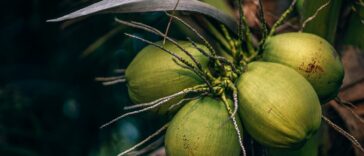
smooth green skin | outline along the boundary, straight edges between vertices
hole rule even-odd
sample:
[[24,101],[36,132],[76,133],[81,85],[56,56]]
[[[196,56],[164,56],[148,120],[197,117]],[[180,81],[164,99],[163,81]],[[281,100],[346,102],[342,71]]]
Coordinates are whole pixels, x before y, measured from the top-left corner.
[[313,137],[306,142],[303,146],[297,149],[268,149],[269,155],[272,156],[318,156],[319,154],[319,147],[321,136],[320,138],[320,133],[316,133]]
[[297,148],[300,146],[316,132],[320,125],[321,121],[321,107],[317,96],[314,90],[307,80],[294,70],[286,66],[277,63],[263,62],[253,62],[248,65],[247,71],[241,75],[237,81],[239,104],[239,114],[243,124],[249,134],[258,142],[268,147],[281,148]]
[[[138,53],[126,70],[126,77],[129,96],[134,103],[143,103],[152,101],[178,92],[190,87],[193,87],[204,82],[192,71],[181,67],[174,62],[171,55],[162,50],[151,45],[149,45]],[[205,69],[208,63],[208,59],[195,49],[191,43],[183,41],[179,41],[178,43],[194,56],[198,62],[200,62]],[[168,41],[163,47],[180,56],[186,60],[192,63],[192,61],[184,52]],[[155,110],[159,115],[165,115],[168,111],[169,106],[179,101],[184,96],[180,96],[163,105]],[[198,46],[204,49],[207,51],[207,49],[201,46]],[[157,44],[162,44],[162,42],[158,42]]]
[[[201,98],[191,101],[184,106],[178,112],[171,122],[166,132],[165,141],[166,153],[170,156],[184,156],[188,155],[195,156],[239,156],[240,152],[240,148],[237,135],[232,122],[229,119],[229,115],[224,104],[219,100],[208,97]],[[237,116],[237,121],[240,129],[241,129],[239,119]]]
[[283,34],[277,35],[268,39],[265,45],[263,55],[262,57],[264,61],[280,63],[288,66],[294,69],[306,78],[311,83],[323,104],[335,97],[336,97],[342,83],[344,75],[344,70],[340,58],[333,47],[325,40],[318,36],[307,33],[285,33]]

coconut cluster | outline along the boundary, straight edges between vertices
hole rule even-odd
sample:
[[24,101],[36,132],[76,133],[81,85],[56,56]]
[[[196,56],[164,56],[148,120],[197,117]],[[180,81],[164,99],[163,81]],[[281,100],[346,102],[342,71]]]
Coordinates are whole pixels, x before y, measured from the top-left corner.
[[[168,155],[240,155],[242,145],[243,131],[248,133],[254,140],[267,147],[274,148],[296,149],[302,147],[316,132],[320,127],[322,115],[320,101],[325,102],[336,96],[343,79],[343,70],[342,65],[334,49],[327,41],[315,35],[303,33],[287,33],[268,38],[263,48],[263,53],[254,60],[245,65],[216,62],[217,59],[203,53],[210,51],[206,46],[184,41],[178,41],[178,46],[169,42],[157,42],[164,50],[156,46],[150,45],[141,50],[126,70],[126,79],[130,98],[135,104],[153,102],[149,105],[159,106],[152,109],[155,115],[165,117],[166,114],[172,114],[172,118],[168,125],[165,140],[166,151]],[[183,65],[183,61],[190,62],[197,62],[201,72],[197,72],[189,67]]]

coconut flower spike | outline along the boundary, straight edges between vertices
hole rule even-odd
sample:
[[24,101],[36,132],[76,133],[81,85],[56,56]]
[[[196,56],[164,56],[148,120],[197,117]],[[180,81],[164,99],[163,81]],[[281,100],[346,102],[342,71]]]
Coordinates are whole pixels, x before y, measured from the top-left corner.
[[273,36],[276,30],[283,22],[287,17],[293,10],[297,0],[293,0],[289,7],[281,16],[273,25],[270,31],[268,36],[267,37]]
[[363,118],[356,113],[352,108],[354,108],[355,110],[356,106],[355,105],[348,101],[346,101],[340,98],[341,97],[337,97],[333,100],[336,100],[334,101],[341,105],[346,109],[360,122],[362,123],[360,124],[364,124],[364,122]]

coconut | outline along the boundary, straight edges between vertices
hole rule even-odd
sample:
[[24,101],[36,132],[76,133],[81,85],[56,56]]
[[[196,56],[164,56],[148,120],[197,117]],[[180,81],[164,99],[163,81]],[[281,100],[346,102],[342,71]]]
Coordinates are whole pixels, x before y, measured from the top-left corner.
[[[179,156],[189,155],[204,156],[219,156],[223,155],[234,156],[239,156],[240,152],[239,140],[233,124],[229,118],[229,114],[225,107],[224,103],[220,100],[209,97],[197,99],[189,102],[179,110],[172,120],[167,130],[165,138],[166,155]],[[240,128],[240,123],[237,116],[237,122]]]
[[334,48],[325,40],[317,35],[306,33],[286,33],[274,36],[268,39],[264,46],[263,59],[265,61],[280,63],[288,66],[294,69],[306,78],[314,88],[319,97],[321,102],[324,103],[330,100],[336,96],[342,83],[344,75],[344,70],[340,58]]
[[322,136],[322,134],[318,132],[311,138],[301,147],[296,149],[280,149],[274,148],[268,149],[268,155],[273,156],[283,156],[281,155],[288,156],[318,156],[319,154],[319,146],[321,142],[320,139],[322,139],[321,134]]
[[319,100],[313,88],[305,78],[291,68],[277,63],[263,62],[253,62],[247,65],[247,71],[240,76],[236,82],[238,90],[239,106],[239,114],[245,129],[251,135],[253,139],[262,144],[269,147],[282,148],[297,148],[302,145],[316,132],[320,125],[322,112]]
[[[155,46],[149,45],[140,51],[127,68],[126,71],[126,77],[129,96],[132,101],[137,104],[142,103],[149,102],[178,92],[190,87],[192,87],[203,83],[200,77],[192,71],[184,68],[178,65],[172,60],[173,56]],[[191,43],[183,41],[177,42],[186,50],[201,64],[203,68],[207,68],[208,62],[208,58],[201,54]],[[181,50],[171,42],[166,42],[164,48],[178,55],[184,59],[192,63],[193,61]],[[184,96],[179,96],[161,107],[158,107],[155,111],[161,115],[166,114],[170,105],[179,101]],[[201,45],[197,45],[206,51],[208,50]],[[162,42],[156,43],[162,45]]]

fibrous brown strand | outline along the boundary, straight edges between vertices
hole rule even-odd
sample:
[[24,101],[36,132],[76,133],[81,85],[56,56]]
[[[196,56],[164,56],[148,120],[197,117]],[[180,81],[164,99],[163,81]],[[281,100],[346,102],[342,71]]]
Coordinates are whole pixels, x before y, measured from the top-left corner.
[[164,35],[161,31],[150,26],[142,23],[133,21],[131,22],[124,21],[116,18],[115,20],[120,23],[131,27],[138,28],[144,30],[148,32],[150,32],[159,36],[164,37],[169,41],[173,43],[175,45],[187,55],[195,64],[199,70],[202,70],[202,66],[192,55],[192,54],[187,51],[176,42],[176,41],[169,37]]
[[188,28],[193,32],[203,41],[206,46],[210,51],[210,52],[214,57],[216,54],[216,53],[214,49],[211,45],[199,32],[186,22],[182,19],[176,16],[169,14],[166,12],[167,15],[174,18],[178,21],[185,25]]
[[364,152],[364,150],[360,143],[357,140],[357,139],[347,132],[341,128],[337,125],[333,123],[333,122],[323,115],[322,114],[322,119],[331,127],[348,139],[354,146],[355,147],[359,149],[360,151]]
[[97,81],[101,81],[103,85],[107,86],[108,85],[114,85],[114,84],[126,82],[125,76],[123,75],[121,76],[105,77],[96,77],[95,80]]
[[177,97],[178,96],[194,92],[194,93],[207,91],[204,89],[200,89],[188,88],[181,91],[171,95],[155,100],[151,102],[140,104],[137,106],[140,107],[148,106],[142,109],[126,113],[117,117],[106,123],[99,127],[102,128],[103,128],[115,122],[128,116],[144,112],[155,108],[166,103],[167,102]]
[[[163,45],[165,45],[166,37],[167,35],[168,37],[168,33],[173,19],[171,16],[168,23],[164,34]],[[176,4],[173,9],[172,13],[174,16],[175,12],[175,11],[179,3],[179,0],[177,0]]]
[[168,124],[170,123],[168,123],[166,124],[159,129],[154,133],[149,136],[145,139],[140,142],[132,147],[126,150],[119,154],[117,155],[120,156],[124,155],[134,150],[150,140],[161,133],[168,128]]

